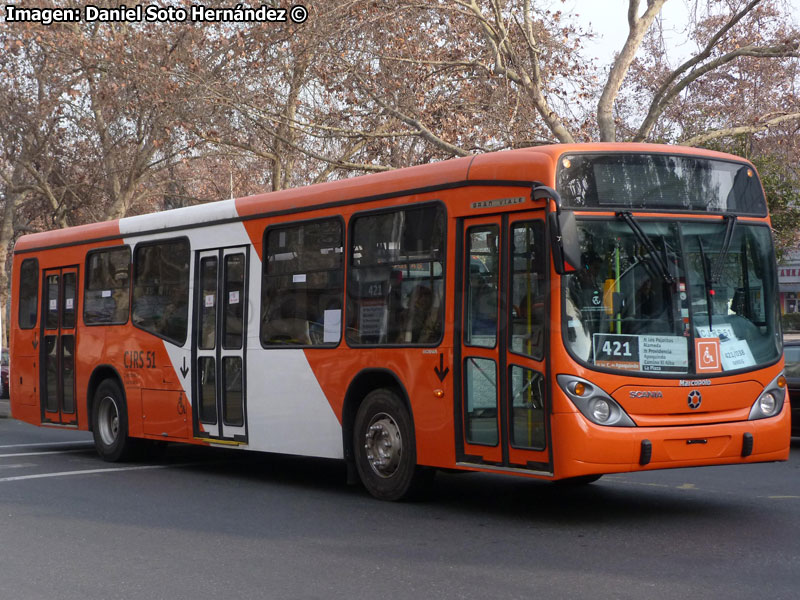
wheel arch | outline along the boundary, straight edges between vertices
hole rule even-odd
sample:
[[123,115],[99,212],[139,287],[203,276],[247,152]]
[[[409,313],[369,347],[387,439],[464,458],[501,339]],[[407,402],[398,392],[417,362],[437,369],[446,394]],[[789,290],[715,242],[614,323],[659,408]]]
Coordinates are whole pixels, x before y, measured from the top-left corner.
[[88,430],[93,431],[94,425],[93,421],[94,417],[94,404],[96,392],[101,383],[107,379],[115,380],[118,385],[127,407],[125,389],[121,377],[115,367],[107,364],[97,366],[91,374],[87,388],[87,403],[86,401],[88,420]]
[[398,376],[392,370],[371,368],[360,371],[349,384],[344,400],[342,414],[343,451],[345,460],[350,463],[354,462],[353,433],[356,414],[363,400],[371,391],[381,388],[387,388],[395,390],[407,409],[412,425],[412,433],[415,441],[414,428],[414,417],[408,394],[405,387]]

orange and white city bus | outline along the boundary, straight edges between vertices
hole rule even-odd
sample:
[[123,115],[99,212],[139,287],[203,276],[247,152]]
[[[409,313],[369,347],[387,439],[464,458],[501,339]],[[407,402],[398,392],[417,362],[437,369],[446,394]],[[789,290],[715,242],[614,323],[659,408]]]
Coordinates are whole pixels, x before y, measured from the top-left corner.
[[737,157],[691,148],[633,144],[550,145],[469,157],[295,189],[25,236],[16,243],[13,266],[11,405],[13,417],[41,426],[92,430],[98,454],[111,462],[166,441],[343,459],[375,497],[394,500],[406,496],[435,468],[511,473],[529,477],[589,482],[603,474],[675,467],[787,460],[790,441],[790,417],[784,377],[774,250],[764,194],[753,165]]

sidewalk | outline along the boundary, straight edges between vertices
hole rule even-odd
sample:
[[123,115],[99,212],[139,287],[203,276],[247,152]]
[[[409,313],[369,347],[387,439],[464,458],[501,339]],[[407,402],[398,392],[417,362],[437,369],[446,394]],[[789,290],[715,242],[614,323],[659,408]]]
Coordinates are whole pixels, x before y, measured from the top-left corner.
[[10,404],[8,399],[0,399],[0,418],[6,418],[10,417]]

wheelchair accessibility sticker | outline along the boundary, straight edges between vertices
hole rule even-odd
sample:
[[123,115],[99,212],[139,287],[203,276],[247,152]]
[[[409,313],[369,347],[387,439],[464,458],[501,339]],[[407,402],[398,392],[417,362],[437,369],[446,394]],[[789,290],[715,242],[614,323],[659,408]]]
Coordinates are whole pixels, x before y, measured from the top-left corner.
[[720,340],[717,338],[696,338],[695,343],[696,369],[700,373],[720,372],[722,370],[720,356]]

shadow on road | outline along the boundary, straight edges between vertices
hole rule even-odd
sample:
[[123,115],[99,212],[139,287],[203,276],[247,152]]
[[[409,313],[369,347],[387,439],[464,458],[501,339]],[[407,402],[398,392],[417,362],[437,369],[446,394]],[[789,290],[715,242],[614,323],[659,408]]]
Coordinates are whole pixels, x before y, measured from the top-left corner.
[[610,475],[591,485],[560,485],[556,483],[505,475],[440,472],[427,492],[415,502],[389,505],[372,499],[360,485],[350,486],[346,485],[346,470],[342,461],[261,453],[245,453],[224,449],[171,446],[165,458],[168,463],[192,464],[184,468],[203,472],[207,477],[218,478],[215,483],[224,486],[232,483],[252,482],[265,486],[276,486],[285,491],[311,494],[316,502],[322,499],[338,503],[356,501],[360,509],[365,508],[359,499],[379,510],[412,510],[421,504],[437,511],[464,515],[551,523],[556,520],[577,525],[620,522],[651,521],[656,518],[663,524],[675,519],[685,525],[687,519],[700,519],[729,512],[736,517],[740,508],[722,496],[681,490],[676,487],[628,480],[628,476]]

